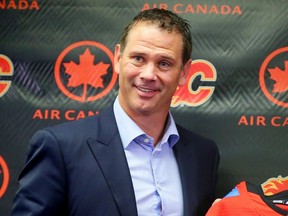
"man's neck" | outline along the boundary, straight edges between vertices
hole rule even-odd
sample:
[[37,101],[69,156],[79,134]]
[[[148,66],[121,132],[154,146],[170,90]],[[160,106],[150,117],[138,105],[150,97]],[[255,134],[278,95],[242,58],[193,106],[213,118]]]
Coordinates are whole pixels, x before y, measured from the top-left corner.
[[129,117],[133,119],[133,120],[147,135],[151,136],[154,140],[154,146],[161,140],[164,134],[165,130],[166,121],[168,114],[168,113],[165,115],[160,115],[157,113],[153,114],[155,115],[151,114],[148,116],[139,115],[131,116]]

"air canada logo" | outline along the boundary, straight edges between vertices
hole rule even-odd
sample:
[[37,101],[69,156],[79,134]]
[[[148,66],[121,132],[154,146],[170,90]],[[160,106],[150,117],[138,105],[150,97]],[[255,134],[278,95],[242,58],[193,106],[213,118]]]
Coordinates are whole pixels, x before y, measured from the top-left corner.
[[213,4],[193,4],[189,2],[184,4],[182,3],[177,3],[173,5],[172,4],[162,3],[145,3],[142,8],[142,11],[147,10],[153,8],[157,8],[161,9],[170,10],[178,14],[184,14],[182,13],[189,14],[206,14],[211,15],[209,14],[222,15],[242,15],[242,10],[240,6],[241,5],[234,5],[234,6],[226,4],[219,5]]
[[11,85],[11,78],[14,72],[14,69],[12,61],[6,56],[0,54],[0,97],[1,97],[7,92]]
[[182,87],[178,87],[172,99],[171,107],[176,107],[180,105],[194,106],[198,106],[203,104],[209,100],[213,93],[215,89],[214,84],[217,78],[217,73],[215,67],[209,62],[205,60],[193,60],[186,82]]
[[9,170],[7,165],[4,159],[0,155],[0,198],[2,198],[2,197],[5,193],[7,189],[9,182]]
[[39,10],[40,8],[38,2],[38,0],[17,0],[19,1],[11,0],[1,0],[0,3],[0,9],[5,10],[3,9],[10,10]]
[[114,86],[117,80],[117,74],[113,70],[113,53],[106,47],[102,44],[92,41],[81,41],[71,45],[62,51],[56,62],[54,70],[54,74],[56,82],[60,90],[68,97],[74,100],[82,102],[88,102],[100,99],[106,95]]
[[284,47],[274,51],[265,59],[261,67],[259,75],[259,80],[261,88],[266,97],[272,102],[277,105],[283,107],[288,108],[288,47]]

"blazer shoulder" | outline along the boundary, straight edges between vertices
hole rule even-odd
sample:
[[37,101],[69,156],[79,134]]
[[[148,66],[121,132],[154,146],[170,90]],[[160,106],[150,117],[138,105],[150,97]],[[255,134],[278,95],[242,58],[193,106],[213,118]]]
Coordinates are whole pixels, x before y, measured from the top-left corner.
[[45,138],[49,137],[60,143],[65,143],[65,145],[77,145],[81,143],[86,142],[87,139],[92,138],[93,140],[97,140],[101,137],[110,137],[117,133],[117,127],[113,111],[113,109],[109,109],[105,110],[100,114],[96,116],[86,117],[86,118],[68,122],[66,122],[56,125],[44,128],[38,131],[32,136],[32,140],[47,139]]
[[44,128],[43,130],[45,131],[49,131],[55,134],[60,134],[64,135],[69,134],[69,136],[90,136],[98,131],[100,124],[103,125],[109,124],[111,126],[116,125],[112,122],[115,121],[114,115],[112,107],[109,107],[99,114],[99,115],[87,117],[82,119],[66,122],[56,125],[49,127]]

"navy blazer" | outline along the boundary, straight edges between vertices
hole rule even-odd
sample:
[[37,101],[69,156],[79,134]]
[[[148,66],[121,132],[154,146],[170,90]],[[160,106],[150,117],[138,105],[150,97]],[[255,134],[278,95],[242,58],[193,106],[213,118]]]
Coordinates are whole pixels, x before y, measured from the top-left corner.
[[[31,140],[25,166],[19,177],[19,188],[14,199],[11,215],[16,216],[95,216],[137,216],[137,209],[131,177],[112,108],[111,107],[100,115],[62,124],[44,129],[36,133]],[[178,142],[173,148],[179,168],[183,192],[184,208],[184,216],[190,216],[205,215],[213,200],[216,181],[216,174],[219,161],[219,152],[214,142],[199,136],[177,125],[180,138]]]

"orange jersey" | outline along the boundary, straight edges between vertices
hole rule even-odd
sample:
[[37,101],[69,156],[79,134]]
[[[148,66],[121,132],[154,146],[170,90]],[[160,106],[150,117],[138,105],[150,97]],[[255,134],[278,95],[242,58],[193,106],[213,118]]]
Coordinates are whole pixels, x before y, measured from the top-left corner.
[[239,184],[226,196],[220,201],[214,204],[209,210],[205,216],[288,216],[288,201],[287,199],[288,195],[288,191],[283,191],[278,194],[271,196],[265,196],[261,187],[262,186],[256,186],[244,181]]

